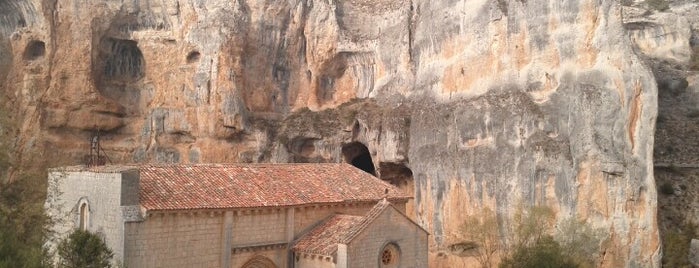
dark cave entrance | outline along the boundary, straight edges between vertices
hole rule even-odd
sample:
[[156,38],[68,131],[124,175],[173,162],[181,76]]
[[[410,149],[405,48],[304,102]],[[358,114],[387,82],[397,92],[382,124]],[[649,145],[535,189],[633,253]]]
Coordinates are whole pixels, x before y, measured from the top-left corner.
[[27,46],[25,50],[24,55],[25,60],[37,60],[43,58],[45,53],[45,43],[41,41],[37,41],[35,40],[30,42]]
[[119,104],[124,106],[129,114],[138,112],[138,108],[140,101],[142,92],[145,88],[142,82],[146,72],[146,62],[143,54],[136,41],[132,40],[112,38],[107,37],[102,39],[98,47],[96,47],[97,53],[93,66],[93,74],[95,78],[97,88],[101,95],[115,101]]
[[369,151],[367,147],[363,144],[359,142],[354,142],[343,146],[342,151],[345,161],[362,170],[375,176],[376,176],[376,170],[374,165]]
[[132,40],[127,40],[108,38],[102,42],[103,43],[100,60],[104,64],[103,73],[105,80],[115,82],[125,83],[136,82],[145,76],[145,61],[142,53],[138,46],[137,42]]
[[409,189],[413,184],[413,174],[412,170],[403,164],[399,163],[385,162],[381,162],[379,165],[379,173],[381,179],[390,183],[402,189],[413,191]]
[[186,62],[189,64],[191,64],[195,63],[199,61],[201,56],[200,52],[196,51],[193,51],[189,53],[186,58]]
[[[414,179],[413,172],[405,163],[395,162],[380,162],[378,172],[380,179],[398,187],[402,191],[410,196],[417,196]],[[406,215],[412,219],[416,219],[415,207],[415,203],[420,201],[416,198],[414,199],[410,199],[406,204]]]

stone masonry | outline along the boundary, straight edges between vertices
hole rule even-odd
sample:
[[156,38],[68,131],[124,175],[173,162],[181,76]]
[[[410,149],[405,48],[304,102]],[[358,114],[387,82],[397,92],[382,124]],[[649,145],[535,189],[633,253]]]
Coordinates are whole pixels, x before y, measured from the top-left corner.
[[[404,215],[407,199],[401,196],[395,187],[348,165],[326,166],[330,171],[322,172],[321,178],[338,168],[343,172],[362,172],[339,180],[346,180],[358,184],[367,183],[380,188],[374,198],[352,200],[352,192],[366,194],[366,190],[359,192],[355,190],[366,186],[357,185],[354,189],[343,186],[337,191],[348,196],[339,198],[341,202],[313,203],[302,203],[291,205],[207,208],[197,208],[198,200],[192,200],[192,194],[211,190],[220,192],[223,187],[235,187],[230,193],[241,193],[237,196],[229,195],[228,199],[240,198],[254,189],[243,189],[240,184],[228,184],[219,182],[215,187],[207,184],[225,177],[217,173],[226,168],[236,171],[225,176],[258,176],[258,171],[272,172],[277,176],[283,176],[285,169],[292,170],[310,168],[324,170],[313,166],[303,167],[258,167],[244,168],[223,166],[149,167],[127,166],[75,167],[52,169],[49,178],[50,184],[46,207],[49,215],[58,220],[53,227],[56,234],[48,244],[54,248],[72,229],[81,228],[81,217],[85,219],[85,229],[100,235],[114,252],[114,263],[132,267],[247,267],[259,260],[271,267],[289,267],[293,257],[288,248],[298,239],[310,231],[320,222],[336,214],[361,216],[369,211],[389,192],[398,199],[393,199],[395,216]],[[382,239],[381,231],[391,236],[384,239],[396,240],[397,234],[413,235],[418,226],[404,218],[408,223],[393,223],[397,218],[387,211],[375,224],[387,224],[385,229],[368,228],[365,235]],[[152,179],[179,175],[171,172],[177,168],[193,168],[199,177],[191,178],[192,182],[176,181],[185,184],[186,192],[173,192],[180,188],[168,188],[163,185],[177,180],[156,181]],[[426,266],[427,257],[427,235],[422,240],[411,237],[402,237],[401,243],[421,243],[413,250],[406,250],[404,254],[415,255],[426,263],[417,266]],[[376,259],[377,250],[375,243],[361,242],[372,244],[372,250],[348,256]],[[266,202],[276,202],[274,198],[259,192],[257,198]],[[315,186],[304,186],[312,190],[324,182],[309,180]],[[329,199],[333,193],[311,192]],[[80,207],[87,203],[87,214],[81,216]],[[293,176],[287,178],[290,184],[301,182]],[[171,209],[155,209],[158,205],[174,207]],[[244,198],[243,202],[256,202]],[[168,197],[159,201],[153,198]],[[300,172],[304,176],[314,175]],[[148,173],[159,172],[157,176]]]

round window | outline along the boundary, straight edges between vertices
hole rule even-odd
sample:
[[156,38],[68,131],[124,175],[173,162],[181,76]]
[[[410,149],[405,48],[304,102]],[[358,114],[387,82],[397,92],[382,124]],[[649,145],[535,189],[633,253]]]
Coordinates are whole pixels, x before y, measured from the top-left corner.
[[397,245],[390,243],[385,246],[380,253],[380,257],[379,261],[380,267],[397,267],[399,262],[399,250],[397,246]]

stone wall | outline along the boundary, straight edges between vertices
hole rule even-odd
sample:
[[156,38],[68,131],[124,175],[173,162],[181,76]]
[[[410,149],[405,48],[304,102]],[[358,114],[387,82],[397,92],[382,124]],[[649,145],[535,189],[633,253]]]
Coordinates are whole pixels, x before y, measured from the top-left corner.
[[[272,262],[277,268],[288,267],[288,256],[286,248],[271,250],[257,250],[248,252],[240,253],[233,253],[230,268],[240,268],[247,264],[257,261],[261,259],[265,260],[264,263]],[[252,267],[267,267],[265,266],[249,266]]]
[[[290,259],[285,243],[289,243],[329,216],[338,213],[354,215],[363,215],[376,204],[370,203],[359,203],[351,206],[339,205],[330,205],[290,208],[275,208],[229,211],[194,211],[153,213],[141,222],[126,222],[125,232],[125,264],[129,267],[174,267],[178,266],[219,267],[228,263],[232,267],[240,267],[255,256],[264,256],[280,267],[285,267]],[[404,209],[405,205],[397,205]],[[231,217],[228,223],[226,217]],[[225,237],[230,233],[230,238]]]
[[222,226],[223,218],[221,214],[205,213],[163,213],[147,217],[143,222],[126,223],[125,231],[125,266],[130,267],[220,267],[222,232]]
[[89,210],[86,230],[103,236],[107,245],[114,253],[115,262],[122,261],[124,254],[124,212],[121,208],[123,203],[129,203],[129,196],[122,196],[122,186],[131,187],[128,185],[138,184],[138,177],[131,171],[117,171],[109,173],[79,172],[54,169],[49,173],[49,192],[46,204],[48,214],[56,221],[52,228],[56,235],[49,241],[49,245],[55,245],[65,238],[69,232],[79,227],[80,217],[80,203],[87,203]]
[[374,221],[347,245],[348,251],[348,267],[377,267],[381,258],[381,254],[383,249],[387,244],[392,243],[398,246],[399,252],[399,267],[428,267],[428,234],[418,226],[411,222],[403,215],[396,210],[389,208],[382,212],[378,218]]
[[343,267],[338,264],[334,263],[332,260],[328,260],[324,258],[318,257],[299,257],[295,262],[295,266],[293,267],[312,268],[330,268]]
[[233,229],[232,244],[233,247],[240,247],[270,243],[283,243],[288,242],[287,233],[287,225],[286,209],[264,209],[259,211],[244,211],[234,216],[233,218],[232,231]]

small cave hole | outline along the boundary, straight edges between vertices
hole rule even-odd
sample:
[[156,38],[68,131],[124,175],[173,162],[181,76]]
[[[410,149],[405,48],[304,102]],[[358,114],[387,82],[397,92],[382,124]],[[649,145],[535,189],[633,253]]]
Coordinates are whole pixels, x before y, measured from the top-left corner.
[[287,146],[289,152],[294,156],[298,156],[297,161],[304,161],[298,159],[306,159],[311,158],[317,156],[315,147],[314,142],[318,141],[318,139],[305,137],[296,137],[291,140]]
[[[413,196],[417,196],[413,173],[411,169],[405,165],[407,163],[397,162],[380,162],[379,167],[377,172],[380,179],[389,183],[397,187],[406,194]],[[420,201],[412,198],[406,205],[406,214],[415,220],[416,215],[415,206],[415,202]]]
[[367,147],[363,144],[358,142],[354,142],[343,146],[342,151],[345,161],[362,170],[375,176],[376,176],[376,171],[369,151]]
[[104,65],[104,75],[107,79],[127,82],[131,82],[139,80],[144,76],[145,63],[143,55],[138,46],[136,41],[109,38],[105,41],[103,53]]
[[385,162],[381,162],[379,165],[379,174],[381,179],[390,183],[402,189],[411,192],[414,190],[409,188],[413,187],[413,173],[411,169],[401,163]]
[[187,55],[186,60],[187,63],[190,64],[198,62],[201,56],[200,52],[196,51],[192,51]]
[[24,58],[31,61],[40,59],[44,57],[45,53],[45,43],[41,41],[35,41],[32,41],[28,44],[24,53]]

